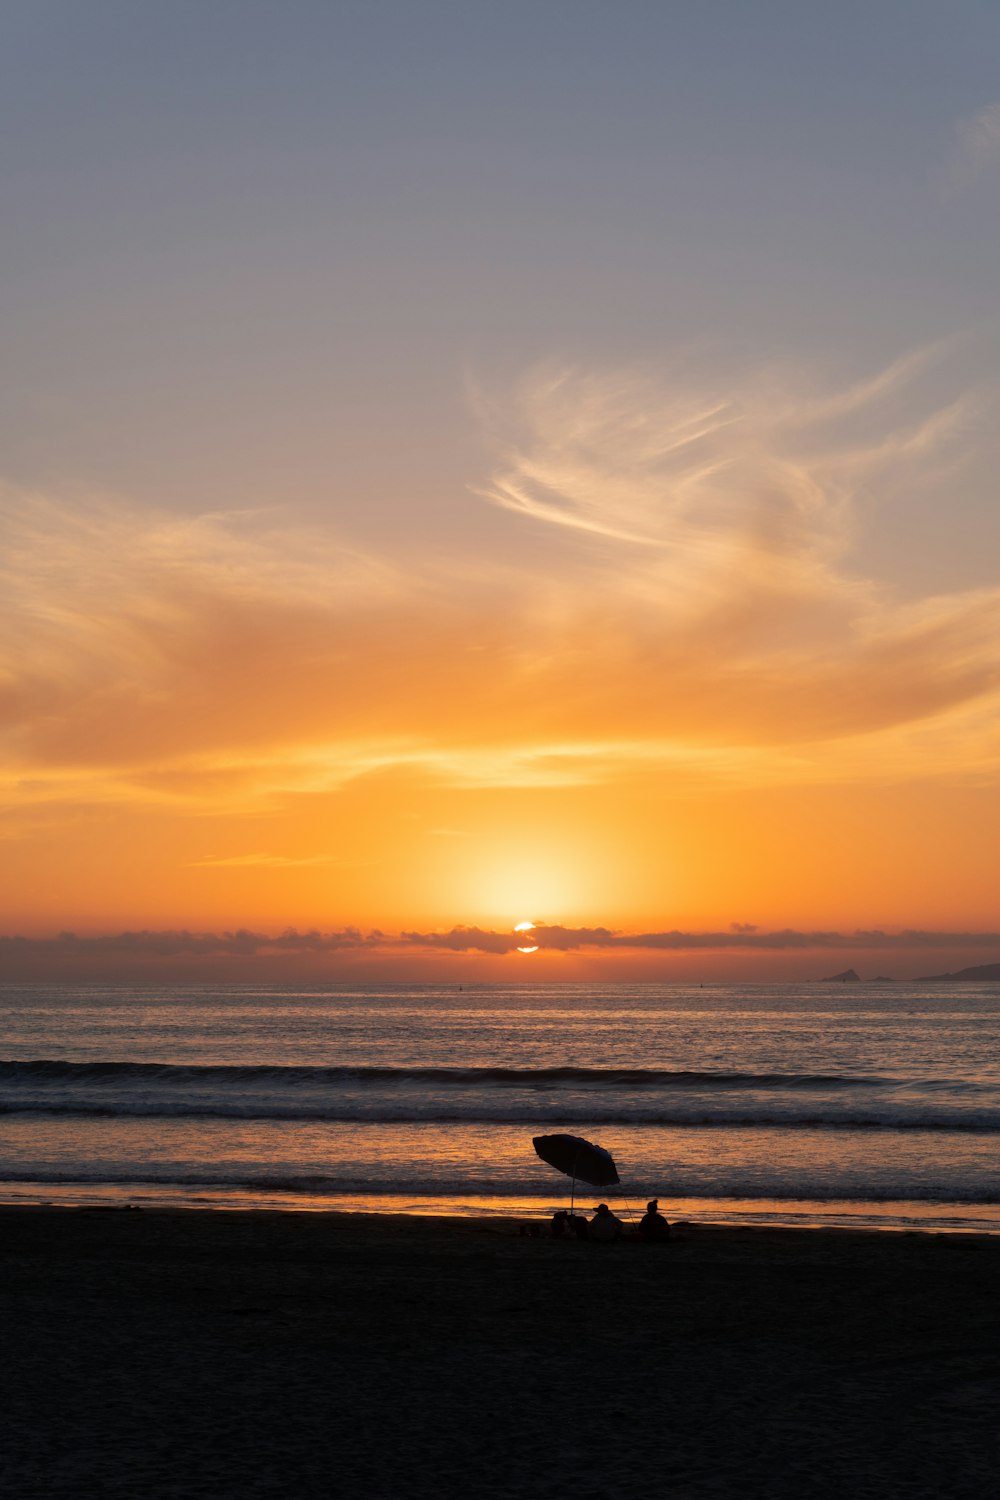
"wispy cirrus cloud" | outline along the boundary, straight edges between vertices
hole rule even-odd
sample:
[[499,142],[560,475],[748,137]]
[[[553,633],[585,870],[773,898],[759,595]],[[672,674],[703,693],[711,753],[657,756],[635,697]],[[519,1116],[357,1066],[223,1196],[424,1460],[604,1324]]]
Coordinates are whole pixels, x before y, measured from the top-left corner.
[[961,430],[976,402],[968,393],[928,404],[902,398],[946,344],[899,359],[876,375],[831,392],[810,386],[804,372],[761,369],[736,379],[699,376],[683,366],[655,377],[626,370],[589,371],[546,365],[528,373],[509,399],[497,404],[478,398],[502,454],[483,496],[526,518],[647,549],[656,582],[674,587],[681,607],[710,606],[720,589],[740,584],[813,595],[817,584],[841,594],[849,583],[856,596],[863,584],[836,571],[856,532],[858,492],[881,472],[927,461]]
[[951,179],[956,186],[967,187],[984,175],[1000,169],[1000,100],[986,105],[974,115],[960,122],[957,128],[958,142],[951,168]]
[[[0,805],[23,810],[80,801],[240,812],[376,776],[423,777],[452,787],[585,785],[646,771],[730,784],[994,773],[1000,765],[1000,589],[984,588],[901,602],[858,565],[866,495],[947,474],[977,421],[984,395],[926,395],[919,385],[936,352],[926,350],[846,388],[824,389],[794,372],[763,371],[697,381],[689,370],[659,375],[546,368],[529,374],[510,399],[491,408],[498,452],[488,498],[547,546],[511,565],[476,554],[474,534],[457,535],[450,557],[374,555],[288,512],[259,511],[186,518],[110,500],[71,504],[9,490],[0,494],[0,703],[3,713]],[[219,852],[216,861],[283,864],[282,856]]]
[[331,855],[318,855],[299,857],[262,853],[245,853],[226,856],[205,856],[189,863],[189,868],[256,868],[277,869],[324,866],[334,866],[344,868],[357,868],[361,862],[354,860],[343,860]]

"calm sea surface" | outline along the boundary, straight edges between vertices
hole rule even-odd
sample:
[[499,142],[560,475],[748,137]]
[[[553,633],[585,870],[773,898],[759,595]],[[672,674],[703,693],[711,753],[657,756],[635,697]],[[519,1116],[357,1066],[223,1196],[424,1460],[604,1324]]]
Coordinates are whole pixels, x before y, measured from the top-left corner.
[[[569,1182],[534,1156],[532,1135],[564,1130],[587,1136],[613,1152],[622,1181],[619,1212],[657,1193],[669,1216],[728,1221],[1000,1230],[1000,985],[816,985],[740,987],[576,986],[346,990],[232,987],[136,988],[9,986],[0,991],[0,1202],[116,1203],[545,1214],[567,1202]],[[617,1194],[583,1187],[582,1206]]]

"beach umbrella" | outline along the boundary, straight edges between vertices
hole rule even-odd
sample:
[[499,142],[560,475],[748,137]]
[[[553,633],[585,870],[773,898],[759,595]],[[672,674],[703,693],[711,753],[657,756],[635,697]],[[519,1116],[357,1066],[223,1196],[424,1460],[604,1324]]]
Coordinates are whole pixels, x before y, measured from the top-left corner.
[[606,1186],[618,1184],[619,1178],[612,1156],[607,1150],[581,1137],[568,1134],[555,1134],[532,1138],[535,1151],[542,1160],[574,1179],[571,1194],[571,1212],[575,1196],[575,1183],[577,1179],[594,1186]]

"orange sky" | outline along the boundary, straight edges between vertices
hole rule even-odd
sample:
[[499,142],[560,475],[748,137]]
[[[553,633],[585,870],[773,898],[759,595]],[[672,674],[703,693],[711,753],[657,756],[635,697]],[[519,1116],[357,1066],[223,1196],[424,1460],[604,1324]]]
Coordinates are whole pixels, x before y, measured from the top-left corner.
[[[106,499],[68,506],[33,495],[8,495],[8,616],[23,642],[10,685],[5,859],[1,876],[9,933],[315,928],[441,931],[468,924],[506,931],[519,919],[635,932],[727,930],[733,923],[811,931],[900,928],[989,933],[995,924],[996,783],[1000,592],[982,588],[906,600],[856,568],[854,489],[950,437],[935,417],[872,453],[851,446],[843,415],[891,404],[911,375],[904,366],[843,394],[722,405],[634,380],[544,376],[525,388],[531,424],[522,449],[506,448],[468,506],[496,506],[524,559],[491,555],[457,529],[450,555],[361,547],[290,513],[183,518]],[[615,953],[620,972],[650,972],[649,954]],[[753,972],[784,972],[788,960],[752,953]],[[390,953],[392,973],[429,958]],[[903,957],[911,972],[927,967],[919,951]]]
[[[810,977],[845,966],[911,974],[1000,960],[997,883],[1000,675],[995,322],[1000,106],[981,95],[988,36],[950,26],[809,13],[776,31],[704,19],[573,17],[574,67],[556,15],[473,14],[412,68],[407,7],[387,29],[359,15],[349,36],[321,6],[294,36],[265,9],[234,29],[162,7],[107,29],[62,15],[76,42],[57,47],[41,13],[12,38],[6,103],[15,156],[5,267],[10,400],[0,408],[0,889],[8,972],[142,971],[478,976]],[[445,935],[470,925],[503,935],[519,920],[618,935],[536,955],[483,954]],[[290,929],[366,938],[236,952],[225,933]],[[48,939],[139,931],[213,937],[53,952]],[[948,54],[953,93],[928,94],[925,57]],[[840,934],[809,943],[749,940],[750,931]],[[621,946],[617,937],[680,932],[687,940]],[[278,42],[289,72],[261,75]]]

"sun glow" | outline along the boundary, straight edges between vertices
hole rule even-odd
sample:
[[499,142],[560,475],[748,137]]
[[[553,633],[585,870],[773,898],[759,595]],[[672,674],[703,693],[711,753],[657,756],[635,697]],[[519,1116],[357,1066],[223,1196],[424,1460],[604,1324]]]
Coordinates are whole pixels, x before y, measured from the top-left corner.
[[[454,851],[461,858],[460,885],[454,897],[476,919],[512,927],[522,911],[543,912],[548,919],[557,920],[569,912],[590,911],[600,907],[600,891],[596,887],[595,874],[605,860],[605,849],[547,814],[542,806],[529,797],[523,811],[519,811],[515,836],[497,827],[502,817],[491,807],[476,848]],[[529,818],[534,820],[534,828],[525,826]]]

